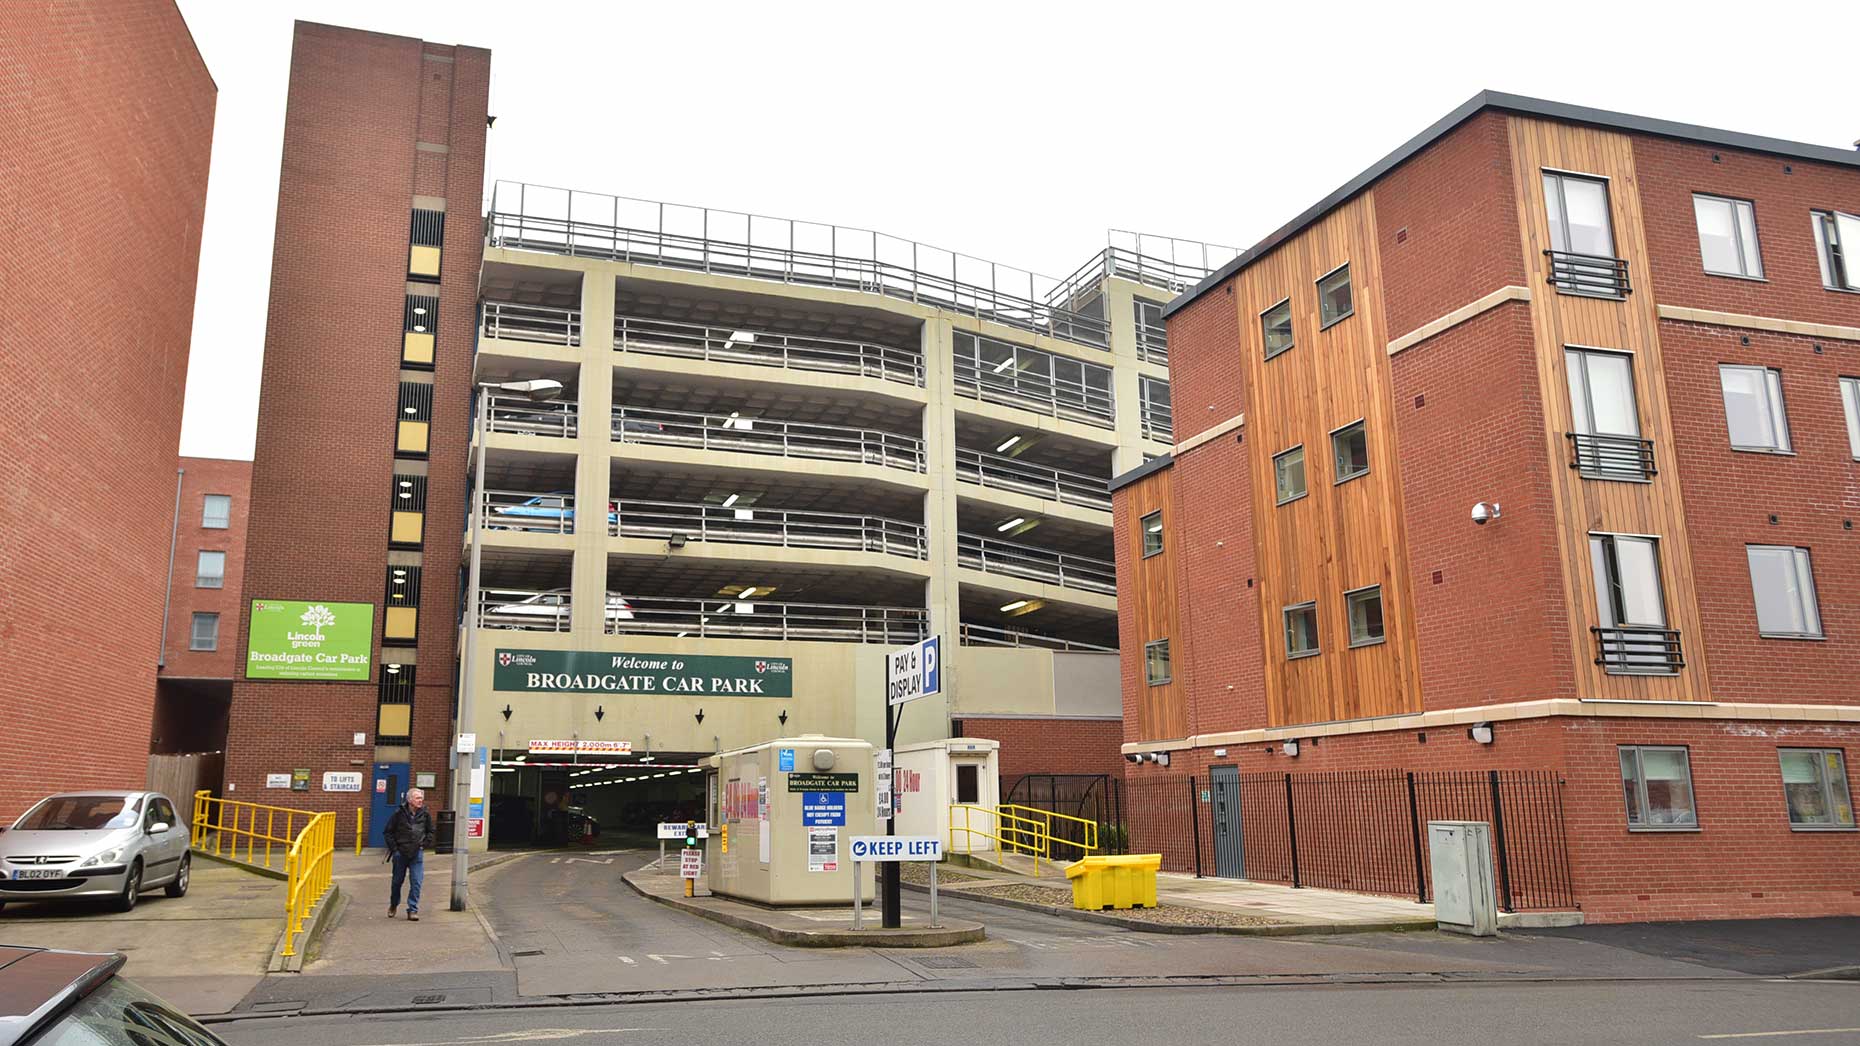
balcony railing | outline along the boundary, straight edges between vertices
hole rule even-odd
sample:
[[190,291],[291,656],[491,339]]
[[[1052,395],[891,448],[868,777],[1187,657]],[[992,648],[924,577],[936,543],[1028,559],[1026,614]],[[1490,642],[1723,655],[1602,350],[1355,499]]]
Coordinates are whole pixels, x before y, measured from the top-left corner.
[[606,629],[609,634],[650,634],[680,637],[852,642],[893,645],[915,642],[928,636],[928,612],[924,608],[773,602],[766,601],[738,602],[725,599],[624,596],[610,592],[607,598],[610,609]]
[[621,537],[665,539],[680,533],[689,541],[737,543],[771,546],[867,551],[925,560],[928,556],[925,528],[920,524],[887,518],[852,514],[723,507],[709,504],[631,500],[620,500],[609,517],[610,535]]
[[1173,443],[1172,405],[1167,401],[1156,401],[1146,397],[1141,406],[1140,419],[1141,434],[1144,438]]
[[484,398],[488,411],[487,427],[494,432],[569,438],[575,437],[578,432],[576,403],[569,401],[538,402],[522,397],[501,397],[487,394]]
[[1167,366],[1169,361],[1166,328],[1162,325],[1146,323],[1139,320],[1136,325],[1137,354],[1140,360]]
[[748,453],[871,464],[921,473],[926,470],[923,440],[890,432],[826,425],[793,423],[732,415],[704,414],[631,407],[614,407],[612,413],[611,439],[625,443],[678,446],[706,450]]
[[897,347],[832,338],[774,333],[730,327],[715,327],[642,317],[618,316],[615,322],[615,350],[789,369],[860,375],[919,386],[926,380],[922,353]]
[[1067,640],[1016,630],[966,623],[959,625],[960,645],[971,646],[1015,647],[1049,649],[1061,651],[1117,653],[1117,647]]
[[488,246],[600,258],[803,285],[826,286],[890,296],[1100,348],[1109,346],[1109,329],[1103,319],[1055,306],[1058,280],[873,231],[501,181],[494,188],[487,224]]
[[572,606],[570,594],[566,589],[544,590],[481,588],[479,592],[477,623],[482,628],[553,632],[569,632]]
[[1560,292],[1610,298],[1623,298],[1631,292],[1628,276],[1628,262],[1624,259],[1545,249],[1544,254],[1551,260],[1548,282],[1556,286]]
[[1567,434],[1571,444],[1570,467],[1577,469],[1583,477],[1603,480],[1646,481],[1656,474],[1652,440],[1633,437],[1572,432]]
[[985,487],[1006,490],[1064,503],[1106,510],[1112,508],[1107,479],[1028,462],[996,454],[959,448],[956,452],[956,468],[958,479]]
[[1100,389],[1080,382],[1041,376],[1009,367],[1000,369],[983,366],[974,360],[958,356],[954,365],[955,389],[959,395],[1028,410],[1048,416],[1073,420],[1108,429],[1114,427],[1115,407],[1113,395],[1109,388]]
[[960,565],[992,573],[1058,584],[1064,587],[1115,595],[1115,567],[1112,561],[1065,553],[973,534],[958,533],[958,561]]
[[484,301],[482,305],[483,337],[573,346],[581,345],[581,310],[492,301]]
[[1685,664],[1678,630],[1631,627],[1590,627],[1597,640],[1596,664],[1603,665],[1609,674],[1674,674]]
[[575,495],[564,492],[526,492],[488,489],[483,492],[479,507],[481,525],[488,530],[559,534],[572,534],[575,530]]

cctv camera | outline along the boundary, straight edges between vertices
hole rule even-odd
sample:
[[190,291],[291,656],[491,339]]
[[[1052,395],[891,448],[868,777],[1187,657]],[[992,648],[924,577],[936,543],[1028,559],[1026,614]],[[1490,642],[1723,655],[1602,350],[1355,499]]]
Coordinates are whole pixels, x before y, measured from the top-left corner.
[[1141,763],[1143,760],[1143,756],[1139,753],[1126,753],[1125,756],[1126,760],[1132,763]]
[[1477,525],[1484,526],[1487,522],[1501,518],[1500,505],[1496,503],[1488,504],[1480,501],[1471,508],[1471,519]]

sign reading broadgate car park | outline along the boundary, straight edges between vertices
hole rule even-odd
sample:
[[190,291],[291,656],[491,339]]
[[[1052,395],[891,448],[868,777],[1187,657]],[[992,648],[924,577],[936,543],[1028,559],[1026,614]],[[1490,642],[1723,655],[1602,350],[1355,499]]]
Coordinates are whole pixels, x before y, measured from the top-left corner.
[[371,675],[374,606],[370,603],[355,603],[256,599],[251,601],[245,674],[246,679],[317,681],[367,681]]
[[526,693],[662,694],[704,696],[736,696],[790,698],[794,691],[792,658],[703,655],[648,654],[499,648],[494,653],[493,690]]

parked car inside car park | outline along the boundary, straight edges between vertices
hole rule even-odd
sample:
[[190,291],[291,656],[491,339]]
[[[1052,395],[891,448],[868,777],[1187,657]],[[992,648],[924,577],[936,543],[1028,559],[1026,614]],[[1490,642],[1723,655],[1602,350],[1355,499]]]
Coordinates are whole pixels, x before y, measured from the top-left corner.
[[0,829],[0,911],[10,902],[47,901],[81,898],[108,898],[118,911],[132,911],[142,890],[162,885],[170,898],[186,894],[191,874],[188,827],[179,823],[174,805],[167,796],[154,792],[97,790],[57,794],[43,799],[8,828]]
[[94,954],[0,945],[0,1046],[225,1046],[224,1041],[119,974],[127,959],[119,954]]

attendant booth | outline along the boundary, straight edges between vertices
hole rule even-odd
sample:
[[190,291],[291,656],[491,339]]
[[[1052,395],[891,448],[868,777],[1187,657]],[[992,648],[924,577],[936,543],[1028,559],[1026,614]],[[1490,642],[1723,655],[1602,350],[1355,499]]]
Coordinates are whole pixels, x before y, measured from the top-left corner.
[[[704,879],[711,892],[768,905],[847,905],[853,897],[853,866],[849,854],[851,836],[877,834],[874,747],[864,740],[801,734],[706,758],[709,832],[705,844]],[[862,896],[874,896],[874,864],[862,865]]]
[[994,811],[1000,803],[999,778],[999,741],[979,738],[950,738],[900,746],[894,753],[894,786],[897,807],[896,832],[901,835],[933,835],[945,842],[946,852],[991,854],[997,849]]

